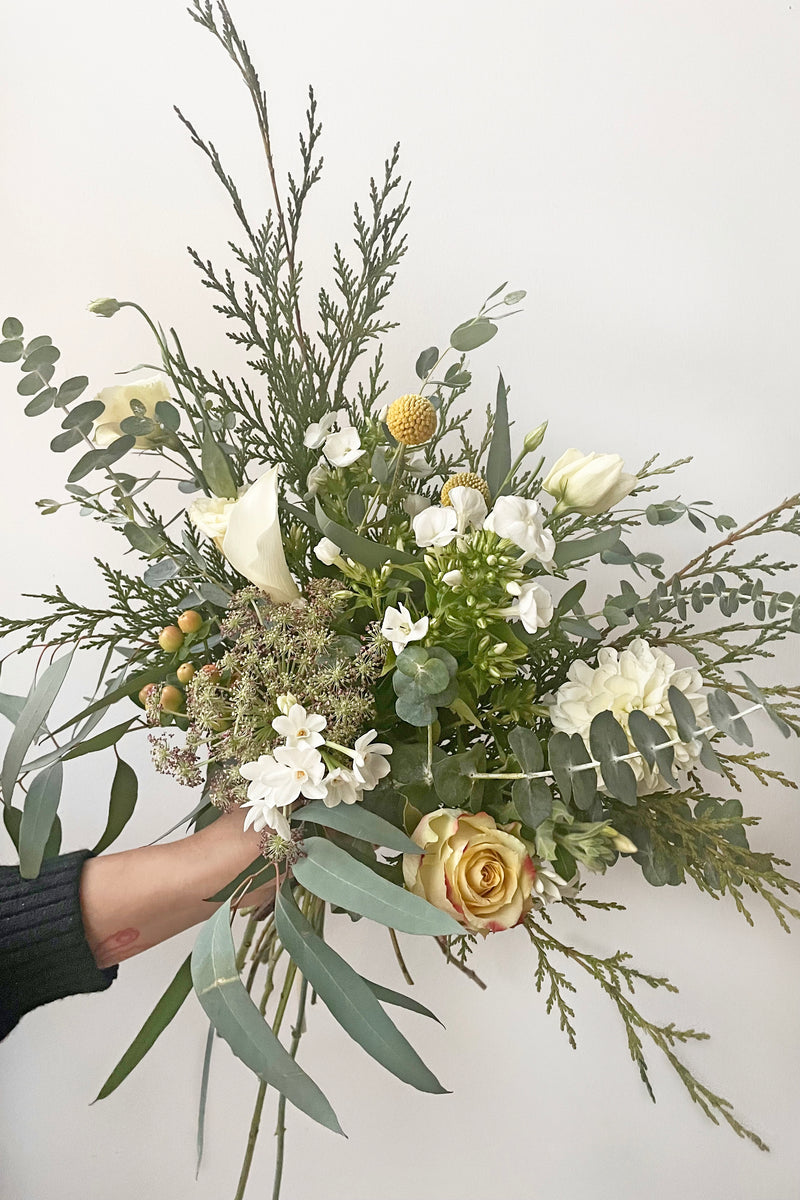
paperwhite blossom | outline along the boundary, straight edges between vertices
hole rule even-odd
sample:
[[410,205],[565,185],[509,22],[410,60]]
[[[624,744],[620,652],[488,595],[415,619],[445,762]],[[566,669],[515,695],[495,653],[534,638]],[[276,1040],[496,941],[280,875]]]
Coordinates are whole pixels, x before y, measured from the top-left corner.
[[314,555],[324,564],[330,566],[334,565],[341,556],[341,548],[330,539],[324,536],[314,548]]
[[415,538],[419,547],[443,547],[451,543],[457,537],[457,515],[454,508],[434,505],[426,508],[414,517],[412,523]]
[[421,640],[427,634],[429,625],[429,617],[423,616],[415,622],[407,607],[401,603],[399,609],[391,606],[386,609],[381,629],[381,633],[391,642],[395,654],[399,654],[409,642]]
[[377,736],[377,731],[373,729],[357,739],[354,746],[353,772],[356,780],[368,791],[373,789],[382,778],[389,774],[391,768],[386,756],[392,753],[393,749],[390,745],[373,741]]
[[338,432],[330,434],[324,442],[323,452],[331,466],[339,468],[349,466],[363,456],[367,452],[362,449],[358,430],[352,426],[348,426]]
[[294,703],[285,714],[275,718],[272,723],[273,729],[286,739],[287,747],[307,747],[314,748],[323,744],[325,740],[321,731],[327,726],[327,720],[323,715],[315,713],[308,713],[303,705]]
[[448,498],[457,518],[457,532],[461,535],[465,534],[470,528],[481,529],[487,516],[487,506],[484,496],[476,489],[471,487],[457,486],[450,490]]
[[326,794],[323,800],[326,807],[334,807],[341,803],[352,804],[361,800],[363,796],[363,789],[357,782],[354,772],[347,768],[339,767],[330,771],[325,780],[326,788]]
[[544,528],[540,509],[537,502],[523,497],[511,496],[500,496],[495,502],[494,507],[484,523],[484,528],[492,531],[502,538],[508,539],[524,551],[524,560],[535,558],[542,562],[548,562],[552,559],[555,549],[555,540],[549,530]]
[[552,597],[545,587],[533,579],[520,585],[507,585],[510,592],[513,586],[516,594],[516,601],[508,611],[507,615],[513,620],[519,620],[528,633],[534,634],[539,630],[547,627],[552,619],[554,608]]
[[[554,728],[570,734],[578,732],[588,747],[591,721],[600,712],[610,710],[627,734],[629,713],[639,709],[660,724],[670,740],[677,737],[677,728],[668,697],[669,687],[676,687],[690,703],[700,724],[705,725],[708,711],[701,675],[695,668],[680,668],[664,650],[652,647],[643,639],[637,638],[623,651],[605,646],[598,651],[596,669],[579,659],[569,667],[567,681],[559,688],[550,707],[550,715]],[[628,760],[637,779],[639,795],[663,789],[665,783],[656,767],[649,768],[642,756]],[[675,767],[688,770],[699,759],[701,746],[698,740],[687,743],[679,742],[674,746]],[[605,789],[598,772],[598,787]],[[637,749],[628,735],[631,751]]]

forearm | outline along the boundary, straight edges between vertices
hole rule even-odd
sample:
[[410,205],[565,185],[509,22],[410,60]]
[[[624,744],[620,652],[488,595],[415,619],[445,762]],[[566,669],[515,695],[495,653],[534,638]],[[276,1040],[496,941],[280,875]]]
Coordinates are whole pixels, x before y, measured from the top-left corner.
[[[259,835],[252,830],[242,831],[243,813],[235,811],[221,816],[207,828],[180,841],[91,858],[83,867],[80,888],[80,901],[87,941],[99,967],[106,967],[133,956],[208,918],[219,906],[206,902],[258,857]],[[264,903],[271,896],[271,884],[252,894],[256,902]]]

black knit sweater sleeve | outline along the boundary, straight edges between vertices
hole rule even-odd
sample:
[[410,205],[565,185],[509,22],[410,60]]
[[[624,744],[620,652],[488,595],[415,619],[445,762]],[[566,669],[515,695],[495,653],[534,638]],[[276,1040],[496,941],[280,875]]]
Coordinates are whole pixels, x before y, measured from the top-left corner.
[[96,964],[85,936],[79,899],[80,874],[90,851],[83,850],[58,857],[45,862],[37,879],[23,880],[16,867],[0,867],[0,1038],[5,1037],[25,1013],[36,1007],[73,994],[100,991],[109,987],[117,974],[117,966],[101,970]]

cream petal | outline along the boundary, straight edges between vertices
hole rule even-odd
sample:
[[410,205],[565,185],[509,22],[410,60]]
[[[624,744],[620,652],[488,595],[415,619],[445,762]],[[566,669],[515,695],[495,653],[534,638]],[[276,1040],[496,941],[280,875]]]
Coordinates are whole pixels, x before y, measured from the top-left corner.
[[222,548],[224,556],[237,571],[278,603],[287,603],[299,598],[300,592],[288,569],[284,553],[278,516],[278,467],[273,467],[266,471],[235,504],[231,511]]

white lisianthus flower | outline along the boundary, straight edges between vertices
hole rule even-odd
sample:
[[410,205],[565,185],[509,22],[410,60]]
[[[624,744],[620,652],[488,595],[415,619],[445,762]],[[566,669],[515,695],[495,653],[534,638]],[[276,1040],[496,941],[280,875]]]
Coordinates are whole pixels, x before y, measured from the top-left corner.
[[381,629],[381,634],[391,642],[395,654],[399,654],[409,642],[418,641],[426,636],[429,626],[429,616],[423,616],[415,622],[410,612],[406,606],[401,604],[399,608],[388,607],[385,613]]
[[287,747],[306,747],[315,748],[323,744],[325,740],[321,733],[327,724],[327,720],[323,715],[314,713],[309,714],[303,705],[294,703],[287,712],[273,720],[272,725],[276,732],[286,739]]
[[535,500],[514,496],[500,496],[495,502],[493,509],[484,522],[484,528],[514,543],[524,552],[523,562],[533,558],[547,564],[552,560],[555,549],[555,538],[543,525],[542,515],[538,504]]
[[473,487],[458,486],[451,489],[448,494],[450,505],[455,511],[457,519],[457,532],[461,535],[465,534],[470,528],[481,529],[487,516],[487,505],[482,493]]
[[415,538],[419,547],[443,547],[451,543],[457,537],[457,514],[452,506],[443,506],[433,505],[426,508],[414,517],[412,523]]
[[300,592],[289,571],[283,548],[278,512],[278,466],[267,470],[234,504],[228,516],[228,524],[222,545],[222,553],[234,569],[278,603],[288,603],[300,597]]
[[327,481],[331,473],[321,457],[317,464],[309,471],[306,481],[306,491],[312,495],[316,495],[320,489]]
[[552,597],[548,590],[535,580],[530,580],[520,585],[509,584],[506,589],[516,595],[516,601],[506,613],[511,620],[519,620],[527,632],[533,634],[549,625],[554,613],[554,606]]
[[341,803],[348,804],[353,804],[363,799],[363,789],[358,783],[352,769],[338,767],[331,770],[325,779],[326,794],[322,801],[328,807],[334,807]]
[[[119,424],[124,420],[134,415],[130,405],[132,400],[138,400],[144,407],[146,416],[154,419],[156,405],[160,402],[170,400],[169,390],[162,376],[155,375],[136,382],[102,389],[95,398],[105,404],[105,410],[94,424],[91,436],[93,443],[99,448],[105,448],[123,435]],[[146,436],[136,437],[136,448],[148,448],[151,444],[151,439]]]
[[323,452],[330,465],[337,468],[347,467],[362,457],[367,452],[362,449],[358,430],[354,427],[349,425],[337,432],[330,434],[326,439],[323,446]]
[[320,421],[310,424],[304,436],[304,444],[307,448],[316,449],[321,447],[331,432],[340,414],[341,409],[339,413],[334,411],[324,414]]
[[353,773],[356,781],[367,791],[374,789],[380,780],[389,774],[391,768],[387,756],[393,753],[392,745],[373,741],[377,736],[377,731],[373,729],[357,739],[354,745],[353,756]]
[[595,515],[607,511],[631,492],[638,482],[637,476],[625,473],[623,459],[618,455],[592,452],[586,455],[574,448],[569,448],[557,461],[543,482],[543,489],[557,500],[553,513],[558,515],[566,511],[572,511],[587,515]]
[[[230,515],[236,503],[233,499],[213,496],[209,497],[203,496],[193,501],[188,510],[188,516],[193,525],[216,544],[217,548],[221,551],[225,535],[227,531]],[[239,496],[245,493],[243,489]]]
[[[705,725],[708,711],[701,675],[695,668],[679,668],[673,659],[661,648],[653,648],[643,639],[637,638],[623,651],[605,646],[598,651],[596,669],[578,659],[569,669],[567,681],[559,688],[550,707],[550,716],[555,729],[571,734],[578,732],[588,747],[591,721],[600,712],[610,710],[627,734],[629,713],[639,709],[661,725],[670,740],[677,737],[677,728],[668,698],[669,687],[676,687],[690,703],[700,724]],[[637,778],[639,795],[663,789],[666,785],[656,767],[649,768],[642,756],[628,760]],[[702,746],[695,740],[688,743],[678,742],[674,748],[676,768],[689,770],[699,758]],[[631,752],[637,749],[628,733]],[[605,788],[598,770],[598,787]]]
[[324,536],[314,547],[314,555],[324,564],[330,566],[335,565],[341,557],[341,548],[330,539]]

